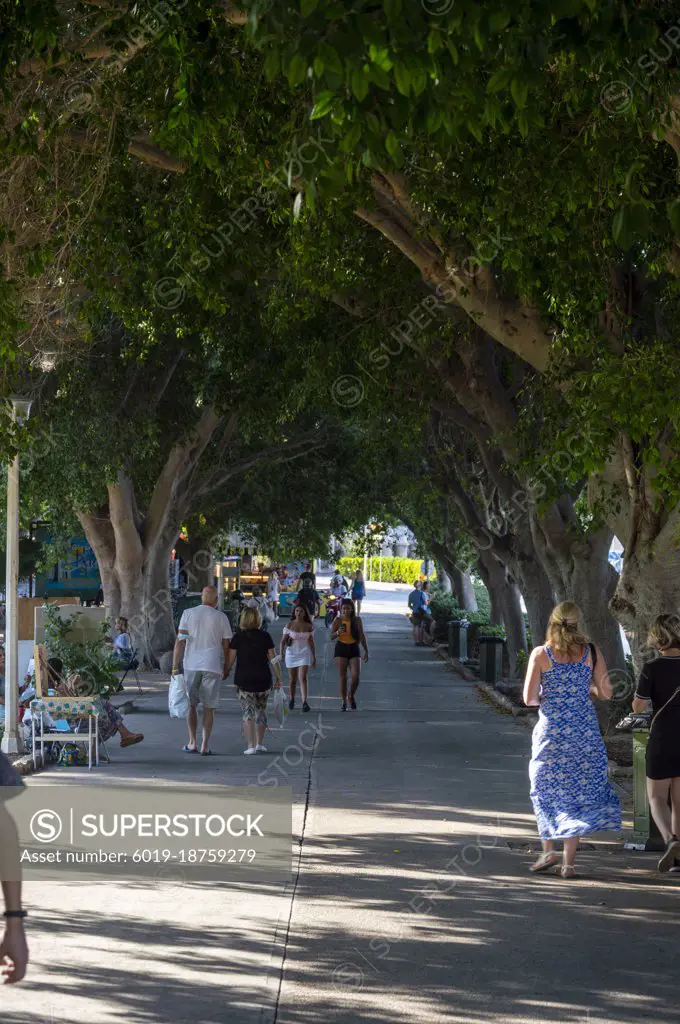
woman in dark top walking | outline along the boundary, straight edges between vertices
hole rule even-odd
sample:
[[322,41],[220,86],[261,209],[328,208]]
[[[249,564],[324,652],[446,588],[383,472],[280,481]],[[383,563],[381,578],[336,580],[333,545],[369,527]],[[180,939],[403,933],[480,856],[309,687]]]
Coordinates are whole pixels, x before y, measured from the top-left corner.
[[656,619],[649,632],[647,643],[658,655],[643,666],[633,702],[633,711],[639,712],[647,710],[651,701],[653,715],[646,753],[646,767],[648,798],[652,815],[667,846],[657,865],[660,871],[669,871],[680,857],[680,621],[676,615],[662,615]]
[[267,702],[272,686],[270,662],[274,666],[277,680],[276,687],[281,685],[280,669],[273,640],[268,632],[262,630],[262,620],[259,610],[254,607],[247,607],[240,617],[240,631],[230,640],[228,676],[236,660],[235,683],[241,705],[244,731],[248,745],[243,754],[249,755],[266,751],[263,741],[267,723]]

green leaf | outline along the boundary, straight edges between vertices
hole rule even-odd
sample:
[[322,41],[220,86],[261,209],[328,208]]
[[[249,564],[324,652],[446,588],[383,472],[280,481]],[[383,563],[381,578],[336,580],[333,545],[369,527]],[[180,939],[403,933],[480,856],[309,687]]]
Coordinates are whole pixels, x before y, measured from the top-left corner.
[[487,83],[487,92],[492,93],[496,93],[507,87],[512,77],[513,73],[512,69],[506,68],[501,68],[492,74]]
[[629,220],[635,235],[641,238],[647,235],[649,228],[649,212],[646,206],[641,203],[633,203],[629,208]]
[[319,0],[300,0],[300,6],[301,14],[305,17],[311,14],[315,10],[318,5]]
[[307,70],[307,59],[296,53],[292,58],[288,67],[287,74],[288,83],[292,89],[304,80]]
[[409,96],[411,89],[411,74],[404,64],[397,63],[394,68],[395,78],[398,91],[404,96]]
[[441,32],[435,28],[430,31],[428,38],[428,46],[427,44],[428,53],[433,54],[437,53],[442,48],[443,42]]
[[391,80],[387,72],[383,68],[376,65],[372,65],[370,71],[371,80],[382,89],[388,91],[391,87]]
[[313,65],[313,70],[316,77],[322,77],[325,67],[324,60],[318,56],[314,58]]
[[390,131],[387,135],[385,141],[385,147],[388,153],[397,166],[402,166],[404,162],[404,158],[402,149],[398,139],[394,132]]
[[525,110],[520,110],[518,116],[518,127],[521,134],[523,138],[527,137],[529,133],[529,124],[527,115]]
[[453,63],[457,66],[459,62],[459,53],[457,48],[452,41],[447,39],[446,42],[447,49],[448,49],[452,59]]
[[506,28],[511,19],[510,13],[506,11],[497,11],[490,16],[489,21],[489,26],[493,32],[499,32]]
[[623,206],[615,213],[612,223],[612,233],[614,240],[622,249],[627,250],[631,247],[633,240],[633,234],[628,214],[629,207]]
[[511,93],[517,107],[521,108],[525,107],[528,94],[528,83],[523,79],[515,78],[512,79],[511,86]]
[[336,94],[331,91],[325,91],[316,96],[315,104],[309,119],[311,120],[319,119],[327,115],[331,109],[336,98]]
[[267,81],[271,81],[276,77],[280,70],[280,54],[277,48],[272,47],[269,51],[265,59],[263,67],[264,74]]
[[368,80],[364,73],[361,69],[356,69],[352,72],[351,81],[352,90],[357,99],[361,101],[365,99],[369,90],[369,85]]
[[481,143],[483,140],[483,136],[481,126],[476,122],[468,119],[467,124],[468,129],[473,136]]

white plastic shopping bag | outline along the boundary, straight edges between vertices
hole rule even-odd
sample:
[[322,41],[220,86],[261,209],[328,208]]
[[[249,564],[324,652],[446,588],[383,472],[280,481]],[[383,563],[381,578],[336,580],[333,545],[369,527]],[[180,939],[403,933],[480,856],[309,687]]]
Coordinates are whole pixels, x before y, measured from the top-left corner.
[[170,681],[168,702],[169,704],[169,714],[171,718],[186,718],[189,711],[190,704],[183,673],[180,673],[172,676]]
[[286,716],[288,712],[288,708],[285,699],[282,687],[278,686],[274,690],[272,706],[272,718],[279,728],[283,728],[285,724]]

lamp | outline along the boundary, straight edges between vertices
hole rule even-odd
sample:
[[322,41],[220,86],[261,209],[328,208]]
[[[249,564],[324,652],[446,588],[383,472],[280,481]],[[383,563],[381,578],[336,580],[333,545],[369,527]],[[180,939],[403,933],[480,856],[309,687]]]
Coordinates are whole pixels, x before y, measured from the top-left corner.
[[19,425],[23,426],[29,417],[32,404],[32,399],[16,395],[12,395],[10,399],[13,411],[13,418]]

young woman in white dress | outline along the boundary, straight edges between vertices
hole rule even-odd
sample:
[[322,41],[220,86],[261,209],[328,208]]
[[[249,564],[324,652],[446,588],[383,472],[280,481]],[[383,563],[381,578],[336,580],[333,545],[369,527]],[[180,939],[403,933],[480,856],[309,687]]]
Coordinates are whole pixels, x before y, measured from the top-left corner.
[[303,703],[302,708],[303,712],[309,712],[308,695],[308,670],[316,667],[316,655],[314,641],[314,631],[311,618],[303,606],[295,606],[289,626],[284,627],[281,642],[281,656],[284,657],[289,676],[289,708],[294,710],[297,681],[299,680]]

